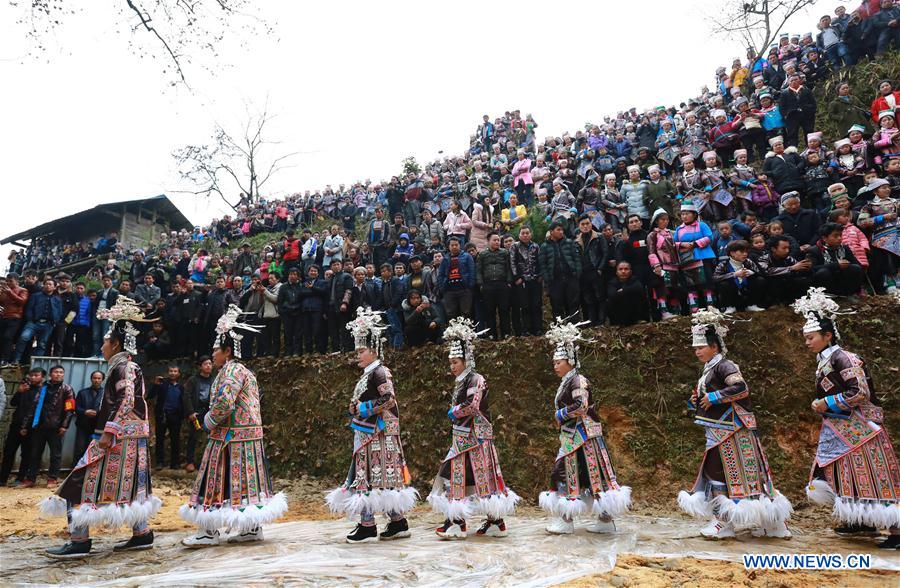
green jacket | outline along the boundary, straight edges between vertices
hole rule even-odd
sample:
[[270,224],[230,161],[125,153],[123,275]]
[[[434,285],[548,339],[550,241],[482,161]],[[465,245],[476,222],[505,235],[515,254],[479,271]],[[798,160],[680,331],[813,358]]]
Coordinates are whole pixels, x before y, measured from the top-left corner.
[[[564,238],[559,243],[561,256],[571,275],[577,277],[581,275],[581,257],[574,241],[568,238]],[[541,245],[539,256],[539,265],[544,282],[548,285],[554,278],[554,274],[556,258],[554,250],[556,246],[552,241],[548,240]],[[566,271],[564,266],[563,271],[563,277],[566,277]]]
[[661,178],[658,183],[653,183],[652,180],[648,181],[645,194],[646,204],[651,216],[659,208],[663,208],[671,216],[673,212],[672,206],[673,198],[676,192],[675,187],[669,179]]

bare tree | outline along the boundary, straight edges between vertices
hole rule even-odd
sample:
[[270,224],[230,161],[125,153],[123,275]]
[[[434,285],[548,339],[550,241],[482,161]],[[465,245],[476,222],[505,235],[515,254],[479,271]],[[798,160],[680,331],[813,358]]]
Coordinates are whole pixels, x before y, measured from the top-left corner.
[[753,49],[757,60],[765,58],[766,48],[776,39],[788,20],[796,14],[815,4],[817,0],[727,0],[716,14],[707,17],[711,24],[714,33],[743,42],[748,49]]
[[276,116],[268,112],[268,102],[261,111],[254,112],[252,106],[246,105],[246,120],[239,135],[230,133],[220,124],[216,123],[210,144],[188,145],[174,151],[172,155],[177,165],[180,178],[193,185],[194,189],[182,192],[205,196],[219,195],[233,210],[239,203],[232,203],[225,194],[239,191],[251,203],[258,201],[264,186],[278,172],[292,166],[288,161],[299,153],[277,154],[281,142],[265,139],[266,127]]
[[[138,57],[156,59],[161,65],[162,71],[171,84],[187,84],[187,68],[193,64],[211,72],[220,68],[221,64],[208,62],[205,58],[217,59],[219,45],[232,33],[241,32],[245,34],[235,36],[241,43],[259,33],[272,34],[272,29],[260,18],[255,15],[252,0],[116,0],[119,28],[127,33],[129,49]],[[32,58],[45,54],[48,47],[48,37],[56,38],[55,32],[63,27],[68,19],[78,12],[108,10],[109,3],[91,2],[78,3],[74,0],[7,0],[9,5],[20,10],[17,23],[26,29],[26,36],[31,45],[28,52]]]

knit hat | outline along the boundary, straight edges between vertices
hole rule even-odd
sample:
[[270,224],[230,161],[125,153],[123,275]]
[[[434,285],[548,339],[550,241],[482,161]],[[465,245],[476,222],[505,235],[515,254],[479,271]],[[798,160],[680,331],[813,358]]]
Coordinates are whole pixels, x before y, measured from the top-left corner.
[[850,140],[845,138],[839,140],[834,143],[834,149],[837,150],[846,145],[851,145]]
[[703,153],[702,158],[705,161],[709,159],[718,159],[718,154],[714,151],[707,151]]
[[649,166],[647,171],[650,173],[654,171],[658,171],[657,172],[661,171],[660,165],[654,164],[653,165]]
[[636,171],[640,172],[640,166],[636,165],[628,165],[626,169],[629,173],[632,171]]
[[878,117],[879,123],[883,118],[888,117],[895,118],[895,114],[893,110],[889,109],[885,109],[878,112]]
[[668,216],[668,212],[662,208],[657,208],[654,212],[651,218],[650,226],[655,227],[657,219],[664,214]]
[[613,173],[608,173],[604,175],[604,181],[605,181],[611,178],[614,179],[616,179],[616,175]]
[[823,132],[815,132],[807,134],[807,143],[812,140],[817,140],[821,142],[823,136]]
[[758,96],[761,101],[764,98],[774,99],[771,93],[767,91],[763,91],[765,92],[760,92]]
[[734,157],[736,158],[742,155],[746,155],[748,154],[747,150],[742,148],[743,149],[736,149],[734,152]]
[[444,330],[443,339],[449,343],[448,358],[460,358],[464,360],[468,369],[474,369],[475,365],[474,354],[474,343],[478,336],[490,330],[475,331],[475,324],[471,319],[463,317],[457,317],[449,322],[448,327]]
[[843,197],[848,197],[849,199],[848,192],[846,186],[842,183],[838,182],[828,186],[827,191],[829,195],[833,202],[837,201]]
[[560,317],[556,317],[555,321],[549,328],[545,336],[555,347],[553,356],[553,360],[566,360],[575,368],[580,368],[580,361],[578,357],[579,346],[578,342],[591,342],[591,340],[583,338],[579,327],[589,324],[590,321],[585,321],[575,324],[568,322],[568,320]]
[[789,200],[793,198],[799,199],[800,197],[798,191],[790,191],[781,195],[780,202],[782,206]]
[[685,155],[682,155],[679,160],[683,163],[689,162],[693,162],[694,160],[693,156],[689,154]]
[[863,134],[866,130],[865,126],[864,126],[860,124],[854,124],[848,129],[847,133],[848,135],[852,132],[857,131]]
[[680,208],[680,212],[692,212],[699,215],[699,210],[697,206],[693,200],[686,201],[685,200],[682,204]]
[[721,109],[714,109],[710,113],[713,118],[722,117],[727,118],[727,115],[725,111]]
[[782,136],[776,136],[771,138],[768,142],[769,142],[770,146],[774,147],[777,144],[784,144],[784,140]]

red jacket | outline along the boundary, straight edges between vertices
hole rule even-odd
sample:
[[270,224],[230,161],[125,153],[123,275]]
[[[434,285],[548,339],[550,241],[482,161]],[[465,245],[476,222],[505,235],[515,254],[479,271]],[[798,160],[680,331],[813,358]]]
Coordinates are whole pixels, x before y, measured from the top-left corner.
[[21,287],[9,288],[0,295],[0,307],[3,307],[2,318],[7,319],[21,319],[29,296],[27,289]]
[[[878,97],[871,103],[871,112],[872,118],[875,123],[879,123],[879,112],[883,110],[889,110],[891,109],[883,95]],[[900,91],[894,91],[893,94],[896,106],[900,108]]]
[[282,259],[285,261],[295,261],[300,259],[300,240],[295,238],[293,239],[284,239],[283,246],[284,250]]

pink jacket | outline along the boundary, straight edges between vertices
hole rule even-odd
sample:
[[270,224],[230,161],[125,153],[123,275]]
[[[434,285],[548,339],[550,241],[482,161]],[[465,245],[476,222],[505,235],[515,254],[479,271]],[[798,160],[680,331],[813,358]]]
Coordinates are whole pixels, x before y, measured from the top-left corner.
[[863,232],[857,226],[850,224],[846,224],[842,233],[842,244],[847,245],[850,249],[863,268],[867,269],[869,265],[867,254],[870,249],[868,240]]
[[472,222],[468,215],[462,210],[458,213],[448,212],[443,224],[446,232],[448,236],[453,235],[465,235],[473,226]]
[[520,181],[524,182],[527,186],[533,184],[533,179],[530,170],[532,162],[530,159],[526,158],[521,160],[517,160],[512,169],[512,174],[514,178],[514,186],[518,186]]
[[481,203],[473,204],[471,220],[473,226],[470,233],[469,239],[476,247],[479,252],[487,247],[487,235],[492,229],[492,224],[485,221],[487,216]]

